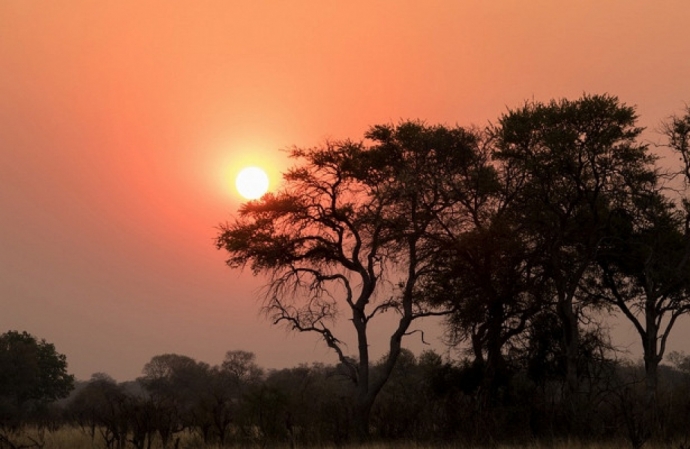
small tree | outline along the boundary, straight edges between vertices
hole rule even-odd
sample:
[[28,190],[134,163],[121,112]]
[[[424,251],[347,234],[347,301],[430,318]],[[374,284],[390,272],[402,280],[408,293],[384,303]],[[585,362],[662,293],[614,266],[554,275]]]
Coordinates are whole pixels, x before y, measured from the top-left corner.
[[690,287],[690,247],[683,230],[684,217],[672,204],[656,193],[641,201],[632,213],[619,218],[618,235],[610,239],[609,243],[603,246],[598,258],[601,269],[601,281],[608,294],[602,298],[615,306],[634,326],[641,340],[644,356],[648,405],[655,408],[658,380],[658,365],[663,359],[668,338],[678,318],[690,310],[690,297],[687,292]]
[[80,428],[90,436],[93,444],[98,430],[108,448],[125,448],[127,441],[127,436],[129,429],[132,410],[130,410],[131,398],[125,391],[122,385],[106,374],[102,373],[97,373],[92,375],[91,379],[86,385],[79,389],[70,402],[67,410],[74,421]]
[[239,425],[245,416],[240,416],[245,405],[247,393],[262,383],[264,372],[256,363],[256,357],[254,353],[240,350],[227,351],[227,352],[221,365],[212,369],[213,388],[209,389],[214,402],[212,409],[213,415],[214,428],[221,445],[225,444],[225,440],[231,424]]
[[10,331],[0,335],[0,425],[6,428],[20,426],[26,420],[53,401],[66,397],[73,388],[75,378],[67,372],[66,356],[57,352],[54,345],[39,339],[25,332]]
[[149,394],[154,408],[156,428],[162,440],[163,448],[167,447],[174,435],[193,426],[195,422],[195,414],[199,412],[199,407],[209,383],[209,373],[210,367],[189,357],[175,354],[164,354],[153,357],[144,367],[142,376],[138,380]]
[[[65,355],[58,353],[53,344],[40,340],[26,332],[10,331],[0,335],[0,446],[15,447],[11,434],[44,412],[48,404],[67,396],[73,388],[74,382],[73,376],[67,373],[67,364]],[[40,447],[43,443],[28,436],[30,443],[22,443],[22,447]]]

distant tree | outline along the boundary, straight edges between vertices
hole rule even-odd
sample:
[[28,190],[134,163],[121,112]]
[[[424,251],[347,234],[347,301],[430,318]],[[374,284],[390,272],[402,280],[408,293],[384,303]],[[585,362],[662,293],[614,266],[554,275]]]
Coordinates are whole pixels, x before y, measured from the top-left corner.
[[300,440],[303,444],[318,445],[339,444],[347,440],[348,435],[352,434],[352,417],[350,413],[352,408],[354,385],[346,378],[338,374],[338,367],[319,364],[312,364],[272,371],[268,373],[265,383],[281,392],[285,399],[285,425],[289,442]]
[[127,443],[127,437],[130,426],[130,398],[122,386],[106,373],[95,373],[91,378],[88,383],[78,390],[68,405],[67,411],[72,420],[85,432],[90,436],[93,442],[98,432],[108,448],[124,448]]
[[[226,264],[234,268],[250,266],[253,272],[270,275],[264,310],[275,324],[282,323],[297,331],[315,333],[334,351],[357,388],[355,419],[359,436],[363,438],[369,433],[369,417],[374,400],[392,372],[402,348],[401,344],[416,319],[446,312],[430,305],[421,293],[421,279],[427,276],[435,263],[435,246],[429,237],[432,230],[439,225],[437,217],[457,200],[446,194],[445,182],[473,171],[478,154],[477,135],[461,128],[432,127],[416,122],[405,122],[395,126],[373,126],[365,136],[372,144],[348,141],[330,142],[313,149],[292,149],[291,156],[303,162],[284,174],[285,184],[281,191],[241,205],[236,221],[221,226],[216,245],[230,254]],[[373,378],[371,372],[369,330],[377,317],[388,311],[399,314],[398,324],[390,336],[387,358],[379,375]],[[357,344],[356,357],[350,357],[332,325],[345,309],[350,318]]]
[[150,396],[154,408],[156,428],[161,438],[164,448],[168,446],[174,436],[178,433],[195,425],[195,417],[199,410],[200,403],[209,385],[209,375],[210,367],[204,363],[200,363],[189,357],[176,354],[164,354],[153,357],[143,368],[143,376],[138,379]]
[[0,335],[0,447],[17,448],[40,448],[45,444],[42,433],[21,435],[20,430],[25,429],[27,424],[44,425],[45,419],[51,412],[49,405],[59,399],[66,397],[74,387],[74,377],[67,373],[66,357],[56,351],[54,345],[38,339],[26,332],[10,331]]
[[233,351],[227,351],[220,367],[220,370],[227,374],[234,382],[239,392],[248,385],[258,383],[264,375],[264,370],[257,365],[255,353],[241,350],[235,350]]
[[50,403],[67,396],[74,387],[74,377],[67,373],[67,363],[65,355],[58,353],[54,345],[44,340],[40,340],[26,332],[10,331],[0,335],[0,427],[5,429],[20,426]]
[[210,399],[212,405],[209,410],[213,425],[214,432],[221,445],[225,443],[231,424],[242,425],[242,413],[245,406],[246,396],[251,390],[262,383],[264,372],[256,363],[255,353],[239,350],[227,352],[221,365],[212,368],[211,377],[211,382],[206,390],[206,394]]
[[682,351],[671,351],[668,355],[667,359],[669,360],[676,369],[685,375],[690,375],[690,356]]

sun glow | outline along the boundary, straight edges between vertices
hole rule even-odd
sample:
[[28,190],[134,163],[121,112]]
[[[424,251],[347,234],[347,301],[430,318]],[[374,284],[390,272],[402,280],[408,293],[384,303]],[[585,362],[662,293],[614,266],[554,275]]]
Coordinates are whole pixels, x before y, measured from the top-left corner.
[[268,190],[269,184],[269,180],[265,171],[258,167],[247,167],[241,170],[236,179],[235,184],[238,191],[243,197],[249,200],[260,198]]

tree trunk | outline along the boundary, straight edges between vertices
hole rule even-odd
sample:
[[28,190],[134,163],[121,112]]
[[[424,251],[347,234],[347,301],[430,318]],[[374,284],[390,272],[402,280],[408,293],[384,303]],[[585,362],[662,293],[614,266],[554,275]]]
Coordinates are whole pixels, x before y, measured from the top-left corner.
[[358,349],[359,361],[357,371],[357,393],[356,402],[353,419],[355,427],[356,437],[358,442],[363,442],[367,440],[369,436],[369,423],[370,413],[373,402],[370,398],[370,370],[368,346],[367,325],[366,318],[362,310],[355,308],[353,310],[353,321],[357,332],[358,340]]
[[566,387],[564,393],[565,410],[571,431],[576,430],[577,426],[574,419],[578,416],[579,407],[578,400],[579,387],[578,368],[579,334],[579,326],[577,313],[573,307],[573,295],[559,294],[559,300],[557,305],[558,313],[562,327],[562,348],[564,352],[565,360],[565,377]]
[[369,440],[370,432],[369,426],[371,409],[374,403],[367,397],[363,398],[359,397],[357,399],[354,420],[357,443],[363,443]]
[[504,381],[503,377],[504,373],[505,361],[502,354],[502,333],[504,322],[504,311],[502,302],[498,299],[494,299],[490,305],[489,312],[489,324],[487,332],[487,362],[485,367],[484,382],[484,386],[486,393],[484,400],[484,405],[489,409],[496,405],[498,398],[499,385]]
[[658,378],[658,368],[659,362],[657,342],[659,329],[656,320],[656,299],[651,294],[647,293],[647,298],[645,306],[645,326],[646,332],[643,343],[644,347],[645,379],[647,402],[648,407],[656,408],[656,402]]
[[656,319],[656,298],[648,294],[648,298],[645,305],[645,319],[646,333],[644,340],[645,384],[645,414],[647,417],[645,424],[650,435],[654,433],[657,428],[657,412],[658,366],[660,361],[657,338],[659,330]]

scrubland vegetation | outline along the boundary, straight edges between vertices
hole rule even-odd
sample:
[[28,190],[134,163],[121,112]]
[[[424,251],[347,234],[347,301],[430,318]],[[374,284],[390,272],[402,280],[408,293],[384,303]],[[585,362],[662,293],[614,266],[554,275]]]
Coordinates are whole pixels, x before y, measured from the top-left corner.
[[[403,441],[370,443],[354,443],[338,445],[330,444],[303,446],[292,446],[288,443],[280,443],[276,442],[268,445],[260,443],[233,444],[225,447],[231,447],[239,449],[254,449],[268,447],[278,449],[290,449],[294,447],[309,447],[313,449],[490,449],[626,449],[630,447],[628,442],[623,440],[617,441],[583,443],[579,441],[571,440],[567,441],[529,442],[521,444],[496,444],[492,445],[472,444],[455,442],[441,443],[407,442]],[[101,442],[94,441],[78,429],[65,427],[56,430],[43,432],[38,436],[37,431],[27,430],[27,436],[16,438],[15,447],[41,447],[45,449],[90,449],[107,447]],[[185,433],[180,436],[179,449],[218,449],[222,447],[217,444],[204,444],[196,435]],[[683,441],[669,443],[650,443],[644,446],[650,449],[686,448],[687,444]],[[157,441],[150,446],[151,449],[163,449],[162,445]],[[40,441],[40,445],[34,445],[35,441]]]
[[[251,352],[230,351],[221,365],[211,366],[184,356],[169,354],[154,357],[144,368],[144,375],[135,381],[118,383],[104,374],[95,374],[91,380],[79,382],[70,396],[56,404],[36,409],[21,422],[4,429],[4,438],[13,442],[0,447],[101,448],[340,447],[359,447],[352,417],[355,407],[352,383],[341,374],[342,367],[318,364],[266,371],[257,365]],[[653,436],[650,430],[650,416],[645,408],[644,367],[605,359],[589,359],[581,377],[583,388],[576,411],[564,410],[562,396],[564,382],[555,365],[539,377],[515,359],[500,386],[495,401],[487,409],[482,402],[481,369],[470,359],[454,362],[446,361],[431,351],[416,357],[404,349],[397,365],[372,410],[370,426],[370,447],[622,447],[645,443],[650,447],[687,448],[690,418],[690,357],[674,353],[674,366],[662,365],[657,414]],[[382,363],[373,364],[374,376],[382,369]]]

